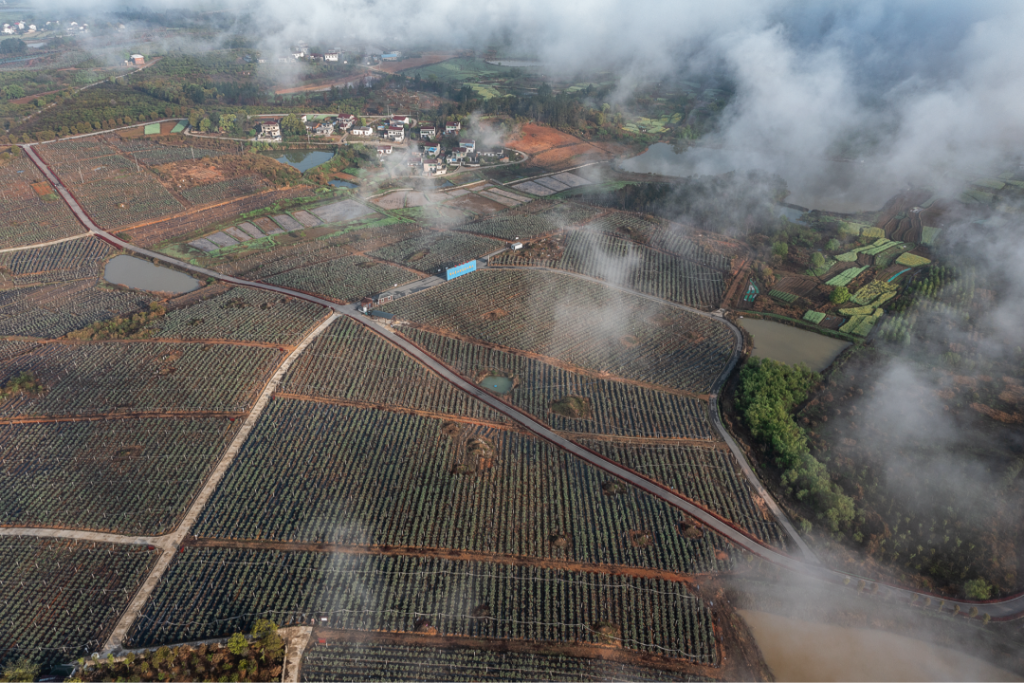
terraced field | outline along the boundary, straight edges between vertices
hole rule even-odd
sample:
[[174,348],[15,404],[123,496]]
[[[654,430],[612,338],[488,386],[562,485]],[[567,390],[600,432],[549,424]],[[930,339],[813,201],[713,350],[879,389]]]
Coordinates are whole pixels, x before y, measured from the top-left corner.
[[150,535],[168,532],[180,518],[239,425],[227,418],[159,419],[110,419],[91,421],[0,425],[0,440],[4,445],[4,457],[0,467],[0,519],[4,525],[73,528],[133,535]]
[[391,245],[370,253],[369,255],[382,260],[396,262],[430,275],[436,275],[441,268],[449,267],[482,257],[504,247],[502,242],[481,237],[453,232],[442,233],[426,232],[420,236]]
[[455,681],[499,681],[536,680],[566,682],[623,680],[638,681],[690,681],[694,678],[677,672],[627,665],[612,661],[574,657],[557,654],[524,653],[480,650],[461,648],[441,649],[421,646],[355,642],[326,641],[312,644],[304,653],[302,667],[302,681],[358,681],[377,680],[406,681],[438,680]]
[[99,650],[137,586],[143,581],[157,554],[142,547],[17,537],[0,537],[0,585],[18,589],[6,591],[0,636],[0,666],[6,666],[24,655],[46,667],[69,662]]
[[421,276],[407,269],[383,263],[361,256],[345,256],[308,266],[300,267],[267,278],[266,282],[322,296],[341,303],[356,301],[367,296],[371,296],[394,286],[418,280]]
[[[682,438],[712,440],[715,433],[706,418],[707,404],[702,401],[624,383],[584,376],[537,360],[410,328],[403,334],[465,376],[478,379],[491,374],[512,379],[515,385],[503,398],[558,430],[635,437]],[[551,406],[567,396],[575,396],[586,401],[589,408],[589,416],[569,417],[555,412]]]
[[257,388],[267,380],[283,356],[279,349],[241,346],[146,341],[142,342],[57,343],[49,344],[0,363],[0,383],[25,372],[31,372],[45,388],[40,395],[18,393],[7,396],[0,403],[0,417],[37,415],[66,416],[150,411],[201,412],[207,411],[230,412],[246,411],[257,395]]
[[354,322],[343,318],[338,320],[306,349],[282,380],[277,392],[336,401],[352,401],[367,404],[399,407],[501,423],[506,420],[498,413],[462,392],[407,356],[396,347]]
[[513,432],[389,412],[335,406],[278,398],[267,408],[192,532],[200,537],[307,542],[365,546],[441,548],[581,562],[595,562],[687,572],[703,572],[730,566],[727,554],[715,555],[722,542],[709,534],[699,539],[684,538],[676,529],[682,514],[658,499],[610,482],[601,472],[543,442]]
[[330,627],[378,631],[429,631],[438,634],[588,643],[615,643],[629,649],[678,657],[701,663],[717,663],[718,651],[710,611],[681,584],[659,580],[590,574],[532,567],[497,566],[486,563],[423,558],[185,547],[178,555],[130,637],[134,646],[222,636],[234,630],[248,631],[257,616],[269,616],[282,624],[307,623],[314,617],[325,616]]
[[329,313],[325,308],[305,301],[246,287],[236,287],[214,298],[168,313],[160,322],[154,337],[189,340],[218,339],[295,345],[321,320]]

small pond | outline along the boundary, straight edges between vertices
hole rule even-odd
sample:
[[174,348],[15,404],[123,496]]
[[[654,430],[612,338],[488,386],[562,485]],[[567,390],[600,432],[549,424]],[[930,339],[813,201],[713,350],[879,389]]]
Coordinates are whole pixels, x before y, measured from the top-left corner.
[[357,185],[351,182],[342,180],[335,179],[330,181],[329,180],[329,184],[335,187],[340,188],[347,188],[351,189],[357,187]]
[[778,681],[1020,681],[1019,676],[958,651],[943,648],[930,643],[883,631],[843,627],[799,620],[767,613],[742,610],[738,612],[747,623],[768,667]]
[[125,255],[118,255],[107,262],[104,272],[104,278],[110,283],[123,285],[136,289],[179,294],[197,290],[200,286],[200,282],[192,277],[171,269],[154,265],[149,261]]
[[503,395],[509,392],[513,387],[513,380],[509,378],[501,376],[488,376],[479,382],[479,385],[497,394]]
[[786,363],[791,365],[802,362],[818,373],[825,370],[843,350],[850,346],[850,342],[843,341],[792,326],[768,320],[745,318],[739,321],[740,325],[752,335],[754,340],[753,355]]
[[277,161],[289,165],[295,168],[300,172],[304,172],[312,168],[328,162],[334,156],[333,152],[305,150],[292,150],[281,153],[277,152],[267,155]]

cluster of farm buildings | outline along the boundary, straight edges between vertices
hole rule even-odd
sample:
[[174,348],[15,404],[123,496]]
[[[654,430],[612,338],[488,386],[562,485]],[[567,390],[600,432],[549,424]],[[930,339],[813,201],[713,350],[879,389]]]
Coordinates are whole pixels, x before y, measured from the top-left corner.
[[[443,175],[453,166],[479,166],[484,162],[506,162],[510,159],[504,148],[478,149],[475,141],[459,139],[456,144],[443,146],[438,139],[441,135],[458,136],[461,131],[461,122],[446,122],[441,125],[430,123],[420,124],[417,142],[408,159],[408,166],[425,175]],[[391,155],[395,148],[389,143],[400,144],[405,143],[414,120],[405,115],[393,115],[372,126],[359,126],[357,117],[350,114],[340,114],[335,117],[331,116],[303,115],[301,119],[308,135],[322,137],[347,132],[354,138],[364,139],[367,143],[377,141],[376,151],[380,157]],[[268,118],[259,121],[256,140],[270,142],[282,142],[281,118]]]

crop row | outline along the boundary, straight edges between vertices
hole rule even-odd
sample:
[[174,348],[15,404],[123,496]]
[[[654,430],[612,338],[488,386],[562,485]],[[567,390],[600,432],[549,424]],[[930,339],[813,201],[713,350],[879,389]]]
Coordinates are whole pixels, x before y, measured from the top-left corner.
[[170,312],[162,318],[155,336],[159,338],[190,339],[217,339],[266,342],[290,345],[296,345],[305,335],[327,313],[323,307],[301,300],[247,287],[237,287],[213,298]]
[[559,263],[560,268],[610,281],[664,299],[700,308],[716,308],[724,295],[724,279],[720,273],[704,265],[653,250],[618,237],[586,231],[574,231],[567,236],[565,252]]
[[440,649],[426,646],[385,644],[366,642],[329,642],[313,643],[303,653],[301,672],[303,681],[421,681],[425,680],[450,681],[555,681],[564,682],[626,680],[631,681],[677,681],[690,679],[680,673],[636,666],[602,659],[588,659],[557,654],[497,651],[463,648]]
[[486,563],[423,558],[223,549],[188,548],[178,554],[130,634],[133,646],[149,646],[161,642],[207,638],[249,628],[257,617],[268,616],[283,624],[308,624],[322,616],[331,627],[375,631],[431,631],[439,634],[561,642],[620,643],[622,647],[712,664],[718,660],[710,610],[681,584],[652,579],[598,575],[531,567],[496,566]]
[[168,532],[175,526],[235,431],[235,424],[224,418],[161,419],[131,419],[0,425],[0,440],[4,445],[0,463],[0,520],[4,525],[70,528],[126,534],[159,534]]
[[374,295],[397,284],[403,284],[420,279],[419,275],[404,268],[378,262],[362,256],[344,256],[308,266],[295,268],[270,277],[265,280],[273,284],[323,296],[339,302],[357,301],[361,298]]
[[688,237],[681,226],[669,224],[659,225],[628,212],[613,211],[603,216],[587,226],[592,229],[609,233],[616,237],[628,236],[630,240],[666,251],[672,254],[718,270],[727,270],[730,262],[726,257],[710,252]]
[[224,155],[224,151],[199,147],[173,147],[162,145],[143,139],[126,139],[114,138],[111,143],[115,148],[122,152],[131,153],[132,157],[140,163],[151,166],[180,161],[213,157]]
[[73,236],[84,231],[65,203],[56,197],[55,190],[51,199],[44,199],[32,188],[32,184],[46,182],[33,163],[25,156],[0,164],[0,215],[4,216],[0,224],[0,248],[18,247]]
[[477,222],[460,226],[456,229],[497,238],[503,240],[528,239],[556,232],[566,227],[583,224],[602,211],[577,204],[566,203],[544,211],[537,211],[534,206],[512,208]]
[[0,339],[0,362],[28,352],[38,346],[38,342],[19,340],[14,340]]
[[424,232],[419,236],[396,243],[370,253],[373,257],[402,264],[428,274],[436,275],[441,268],[454,266],[486,255],[500,249],[504,246],[501,242],[482,237],[454,232]]
[[25,336],[56,338],[99,321],[134,312],[144,308],[149,301],[139,292],[124,292],[101,289],[91,282],[82,281],[29,287],[0,291],[0,335]]
[[611,373],[626,378],[684,390],[703,392],[708,390],[731,356],[734,340],[724,323],[592,282],[557,273],[508,269],[486,269],[425,292],[386,305],[383,309],[412,322],[448,330],[479,340],[529,352],[534,352],[589,370]]
[[7,536],[0,538],[0,630],[0,666],[4,666],[24,656],[46,668],[82,657],[99,650],[137,587],[145,577],[157,554],[144,547]]
[[76,280],[96,277],[103,262],[114,252],[113,248],[98,239],[89,237],[37,248],[0,254],[0,269],[8,271],[10,275],[3,274],[3,279],[10,281],[17,285],[31,284],[37,282],[52,282]]
[[362,326],[343,317],[337,320],[303,351],[280,383],[278,391],[325,398],[358,401],[374,404],[405,407],[497,422],[505,421],[500,414],[443,380],[394,346]]
[[192,204],[197,205],[224,201],[234,198],[257,193],[269,187],[259,176],[249,175],[208,184],[200,185],[182,190],[181,194]]
[[31,372],[46,389],[41,395],[15,394],[0,403],[0,415],[65,415],[167,410],[191,412],[206,411],[247,411],[284,354],[277,349],[225,345],[182,344],[147,341],[127,343],[111,342],[80,344],[49,344],[0,364],[0,383],[23,372]]
[[729,559],[715,559],[715,550],[722,547],[719,538],[686,539],[676,531],[683,514],[657,498],[617,483],[591,466],[539,440],[512,432],[451,424],[419,416],[277,398],[263,414],[193,529],[195,535],[220,538],[444,548],[702,573],[729,566]]
[[[514,379],[514,386],[503,398],[556,429],[564,431],[664,438],[677,437],[712,440],[713,431],[706,418],[707,405],[701,401],[609,380],[589,378],[534,359],[483,347],[416,329],[410,328],[403,331],[409,338],[466,376],[473,378],[494,374]],[[570,418],[551,411],[550,405],[567,396],[576,396],[589,401],[590,415],[586,417]]]
[[662,483],[709,508],[739,525],[765,542],[783,546],[783,537],[777,525],[766,515],[755,501],[747,483],[732,457],[723,450],[675,445],[641,445],[583,440],[584,445],[606,457]]

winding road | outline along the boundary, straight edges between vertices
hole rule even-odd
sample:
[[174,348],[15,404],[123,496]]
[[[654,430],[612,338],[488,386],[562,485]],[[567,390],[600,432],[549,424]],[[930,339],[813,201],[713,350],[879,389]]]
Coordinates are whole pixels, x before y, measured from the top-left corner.
[[[58,192],[89,232],[115,247],[165,263],[176,268],[237,285],[264,289],[324,306],[355,321],[394,344],[457,388],[484,403],[532,433],[613,476],[667,502],[753,555],[787,569],[831,583],[839,589],[852,590],[870,589],[871,594],[893,600],[916,604],[924,598],[931,598],[933,611],[962,612],[976,607],[978,615],[986,615],[995,620],[1013,619],[1024,613],[1024,594],[984,602],[948,599],[944,597],[868,580],[821,566],[751,470],[741,450],[720,421],[717,394],[738,361],[742,347],[742,335],[736,327],[719,316],[675,304],[679,308],[718,320],[732,329],[737,342],[730,361],[714,385],[710,405],[711,419],[750,479],[807,559],[798,559],[764,543],[737,525],[684,497],[662,484],[603,457],[561,436],[533,417],[486,391],[413,343],[358,313],[353,305],[342,305],[312,295],[265,283],[246,280],[182,262],[162,254],[132,245],[99,228],[30,145],[22,145],[25,151]],[[123,632],[120,628],[128,617],[127,612],[108,644],[116,647]],[[187,534],[191,524],[182,523],[173,535]],[[633,294],[663,303],[669,303],[652,296],[621,288]],[[40,529],[21,529],[22,534],[42,535]],[[578,275],[609,287],[608,282]],[[57,535],[71,535],[79,532],[65,532]],[[18,533],[17,529],[8,529],[7,533]]]

